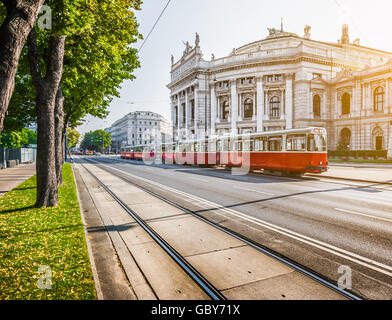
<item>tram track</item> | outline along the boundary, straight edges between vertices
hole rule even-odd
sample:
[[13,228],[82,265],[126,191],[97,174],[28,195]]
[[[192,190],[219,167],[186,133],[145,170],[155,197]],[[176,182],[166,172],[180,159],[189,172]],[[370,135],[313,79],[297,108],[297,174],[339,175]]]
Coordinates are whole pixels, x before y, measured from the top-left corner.
[[[346,298],[353,300],[362,300],[362,297],[352,292],[340,288],[334,283],[317,273],[287,258],[272,250],[262,246],[245,237],[223,227],[206,219],[198,214],[187,209],[181,206],[128,179],[122,175],[102,165],[103,163],[90,159],[85,158],[88,162],[105,171],[115,176],[125,182],[142,190],[156,198],[189,214],[207,224],[242,242],[247,245],[297,271],[303,275],[338,293]],[[104,183],[82,164],[82,165],[107,192],[144,228],[154,239],[181,267],[213,300],[225,300],[225,297],[206,279],[194,268],[187,261],[144,221],[139,217],[107,187]],[[114,163],[110,161],[106,163]]]
[[84,169],[89,173],[110,196],[133,218],[143,229],[148,235],[152,237],[157,244],[171,257],[176,264],[180,266],[183,271],[208,295],[211,299],[216,301],[227,300],[225,296],[216,288],[197,270],[179,253],[156,232],[140,217],[113,192],[111,191],[109,187],[105,184],[93,173],[83,164],[81,164]]

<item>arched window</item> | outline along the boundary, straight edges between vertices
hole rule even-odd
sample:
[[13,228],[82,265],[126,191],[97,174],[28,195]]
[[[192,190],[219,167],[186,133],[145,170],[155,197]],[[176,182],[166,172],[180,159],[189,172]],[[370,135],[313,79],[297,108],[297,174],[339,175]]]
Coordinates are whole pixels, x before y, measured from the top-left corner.
[[221,107],[222,109],[222,116],[223,120],[228,120],[229,116],[229,103],[227,100],[223,102]]
[[339,145],[340,149],[344,150],[348,150],[350,149],[351,137],[351,133],[350,129],[346,128],[343,128],[340,134],[340,138]]
[[378,87],[374,92],[374,110],[375,112],[379,111],[383,111],[384,105],[384,91],[383,87]]
[[313,112],[314,116],[320,116],[321,108],[321,99],[319,95],[315,95],[313,98]]
[[275,96],[270,99],[270,117],[273,118],[279,118],[280,116],[280,98],[276,96]]
[[244,118],[252,118],[253,116],[253,100],[249,98],[245,100],[244,105]]
[[342,113],[343,115],[350,114],[350,110],[351,108],[350,103],[351,103],[350,99],[350,95],[348,93],[344,93],[342,97]]
[[383,130],[379,127],[375,127],[372,133],[373,139],[373,148],[376,150],[383,150],[384,148],[384,134]]

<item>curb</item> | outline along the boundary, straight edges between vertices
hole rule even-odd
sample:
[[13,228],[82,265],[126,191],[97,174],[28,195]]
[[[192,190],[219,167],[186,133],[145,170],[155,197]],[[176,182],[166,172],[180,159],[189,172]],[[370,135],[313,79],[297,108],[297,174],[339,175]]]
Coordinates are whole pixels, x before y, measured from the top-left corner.
[[99,280],[98,274],[95,263],[90,242],[88,238],[88,233],[86,224],[83,213],[82,202],[81,204],[77,180],[75,174],[75,169],[73,164],[71,163],[77,194],[77,196],[79,204],[81,217],[82,220],[85,237],[87,249],[92,270],[94,282],[98,300],[104,300],[103,294],[102,291]]

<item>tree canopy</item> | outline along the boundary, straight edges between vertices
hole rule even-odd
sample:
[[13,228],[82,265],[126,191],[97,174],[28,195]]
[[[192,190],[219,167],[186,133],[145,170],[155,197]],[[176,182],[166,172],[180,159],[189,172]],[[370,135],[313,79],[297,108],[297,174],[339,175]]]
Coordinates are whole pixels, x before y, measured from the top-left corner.
[[80,133],[76,130],[72,128],[68,128],[67,131],[68,146],[70,149],[75,147],[79,141],[80,137]]
[[[124,80],[130,80],[134,79],[133,71],[140,66],[136,49],[132,48],[131,44],[142,38],[138,31],[138,25],[133,10],[140,10],[141,0],[118,0],[114,1],[106,0],[90,0],[66,1],[67,11],[67,16],[57,19],[61,12],[59,4],[65,2],[52,0],[44,3],[52,8],[53,20],[58,22],[53,24],[54,29],[49,34],[66,34],[67,38],[65,48],[63,75],[61,85],[65,101],[64,100],[65,121],[68,126],[75,127],[81,124],[81,120],[88,114],[99,118],[105,118],[108,113],[107,108],[114,97],[118,97],[121,84]],[[27,47],[22,53],[16,80],[15,90],[9,106],[9,111],[5,121],[5,130],[9,132],[20,129],[27,124],[35,121],[35,92],[32,84],[27,56]],[[41,57],[45,58],[49,33],[45,29],[37,32]]]
[[23,130],[17,131],[12,131],[8,133],[4,133],[0,135],[0,147],[4,148],[15,149],[24,147],[32,144],[36,144],[37,142],[37,136],[36,132],[33,131],[26,128],[21,129]]
[[82,148],[87,150],[91,150],[98,151],[102,150],[102,147],[107,148],[111,145],[111,136],[107,131],[101,130],[97,130],[95,131],[91,131],[85,134],[82,142],[81,145]]

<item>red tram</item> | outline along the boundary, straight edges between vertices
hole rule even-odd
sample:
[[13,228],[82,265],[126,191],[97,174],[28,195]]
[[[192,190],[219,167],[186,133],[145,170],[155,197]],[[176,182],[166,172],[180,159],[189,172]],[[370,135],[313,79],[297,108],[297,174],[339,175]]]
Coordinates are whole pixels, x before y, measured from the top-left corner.
[[230,136],[222,136],[211,139],[186,141],[162,144],[160,149],[143,152],[146,146],[126,147],[121,154],[121,158],[139,160],[152,159],[159,155],[163,163],[172,164],[209,166],[222,165],[229,167],[244,167],[250,170],[263,169],[264,171],[277,172],[284,174],[321,173],[327,171],[328,162],[327,155],[326,130],[322,128],[315,128],[310,128],[276,131]]

